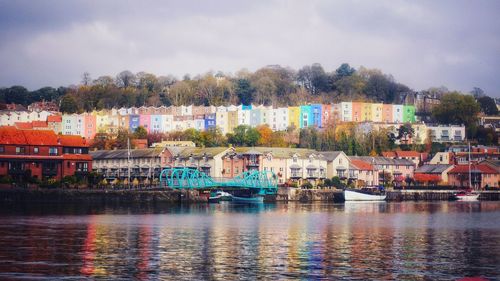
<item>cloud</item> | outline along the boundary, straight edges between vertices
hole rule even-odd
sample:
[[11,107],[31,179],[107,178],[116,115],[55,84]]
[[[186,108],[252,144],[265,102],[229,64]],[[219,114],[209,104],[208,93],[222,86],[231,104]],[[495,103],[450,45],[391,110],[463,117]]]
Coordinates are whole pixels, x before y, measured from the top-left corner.
[[235,72],[242,68],[253,70],[269,64],[279,64],[297,69],[304,65],[319,62],[330,72],[345,61],[356,67],[378,68],[393,75],[398,81],[418,90],[441,85],[467,92],[475,86],[482,87],[488,94],[499,96],[500,81],[495,77],[500,67],[500,20],[495,15],[500,3],[493,1],[332,1],[203,1],[199,2],[149,1],[0,1],[0,36],[7,39],[0,42],[0,60],[3,66],[0,72],[0,86],[20,84],[35,88],[47,85],[56,86],[78,83],[83,72],[88,71],[95,78],[101,75],[114,75],[123,70],[152,72],[158,75],[174,74],[179,77],[187,73],[193,75],[212,70]]

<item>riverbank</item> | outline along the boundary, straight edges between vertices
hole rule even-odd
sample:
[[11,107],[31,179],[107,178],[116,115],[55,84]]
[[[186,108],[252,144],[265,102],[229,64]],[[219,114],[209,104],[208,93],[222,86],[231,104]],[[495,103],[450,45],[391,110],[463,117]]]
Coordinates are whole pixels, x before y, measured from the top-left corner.
[[[165,203],[207,203],[207,196],[196,190],[168,190],[162,189],[134,190],[111,190],[57,189],[0,189],[0,202],[24,202],[57,203],[61,202],[68,203],[102,203],[106,204]],[[314,202],[316,201],[341,203],[345,201],[342,190],[335,189],[329,190],[307,189],[288,188],[284,187],[278,189],[277,196],[265,196],[265,202]],[[387,201],[443,201],[450,200],[455,191],[445,190],[400,190],[400,191],[387,191]],[[500,201],[500,191],[482,191],[479,200]]]

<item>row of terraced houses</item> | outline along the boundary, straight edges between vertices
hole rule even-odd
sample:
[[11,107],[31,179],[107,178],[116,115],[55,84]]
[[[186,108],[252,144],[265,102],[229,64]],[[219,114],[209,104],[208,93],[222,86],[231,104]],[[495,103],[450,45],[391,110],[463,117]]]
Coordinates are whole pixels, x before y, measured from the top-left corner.
[[224,134],[233,132],[234,128],[240,125],[247,125],[253,127],[266,124],[274,131],[283,131],[290,127],[300,128],[311,127],[323,128],[333,123],[338,124],[345,122],[355,122],[367,124],[375,124],[373,128],[365,125],[364,129],[369,130],[385,127],[389,127],[397,130],[402,123],[414,123],[416,130],[416,140],[421,143],[425,141],[429,131],[434,142],[461,141],[465,138],[465,128],[461,125],[450,126],[425,124],[421,122],[417,123],[414,106],[410,105],[352,102],[343,102],[336,104],[313,104],[291,107],[278,107],[258,105],[202,106],[138,107],[124,108],[87,112],[79,114],[65,114],[61,115],[56,112],[40,111],[10,111],[0,112],[0,124],[14,126],[23,129],[49,129],[65,135],[78,135],[92,140],[97,132],[115,133],[122,128],[133,132],[137,127],[142,126],[149,132],[166,133],[176,131],[183,131],[191,128],[202,131],[217,128]]

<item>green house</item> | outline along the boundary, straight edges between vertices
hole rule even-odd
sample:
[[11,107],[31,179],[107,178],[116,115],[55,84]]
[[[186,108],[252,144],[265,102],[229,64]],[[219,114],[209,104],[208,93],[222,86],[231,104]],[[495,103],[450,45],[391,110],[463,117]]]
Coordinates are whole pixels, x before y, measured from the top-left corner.
[[410,122],[408,123],[412,123],[416,122],[415,113],[415,106],[411,105],[404,105],[403,108],[403,122],[405,123]]

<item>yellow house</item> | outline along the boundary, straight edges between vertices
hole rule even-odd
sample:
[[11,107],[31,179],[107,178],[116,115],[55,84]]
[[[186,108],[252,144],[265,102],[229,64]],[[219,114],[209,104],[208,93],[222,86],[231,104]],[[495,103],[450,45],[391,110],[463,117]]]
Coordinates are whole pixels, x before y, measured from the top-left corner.
[[288,107],[288,109],[289,121],[288,126],[292,126],[296,128],[300,128],[300,107]]
[[228,127],[228,132],[233,134],[234,128],[238,126],[238,111],[229,111],[228,113],[227,111]]
[[100,111],[93,111],[92,114],[95,115],[96,123],[96,131],[99,132],[107,132],[108,123],[108,114],[106,111],[102,110]]
[[372,110],[372,114],[371,121],[376,122],[382,122],[383,118],[382,119],[383,113],[383,104],[381,103],[372,103],[371,106]]
[[372,121],[372,104],[370,103],[362,103],[361,112],[361,120],[364,121]]

